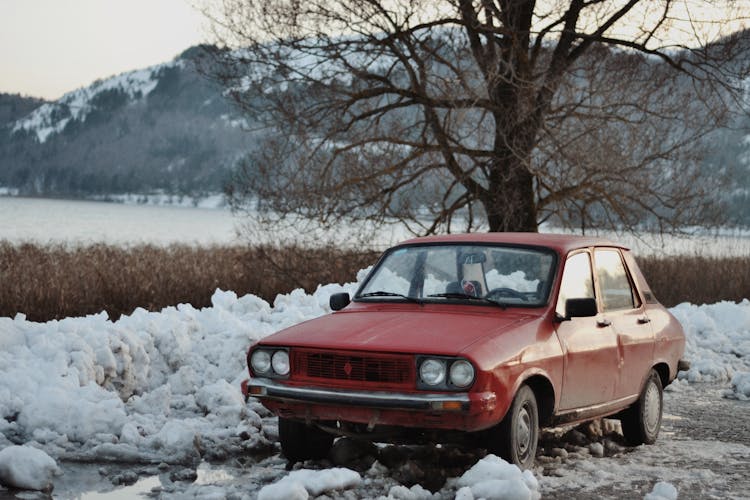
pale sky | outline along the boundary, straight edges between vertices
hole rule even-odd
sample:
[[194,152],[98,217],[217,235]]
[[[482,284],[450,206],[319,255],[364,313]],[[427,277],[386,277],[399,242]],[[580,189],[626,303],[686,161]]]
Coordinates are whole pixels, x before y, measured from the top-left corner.
[[192,7],[188,0],[0,0],[0,92],[15,93],[56,100],[64,93],[89,84],[94,80],[168,61],[189,47],[208,39],[207,24],[204,17]]
[[[88,85],[98,79],[168,61],[189,47],[210,39],[208,21],[192,5],[209,5],[212,0],[0,0],[0,92],[17,93],[53,100],[74,89]],[[695,26],[684,21],[696,13],[709,18],[713,17],[705,5],[710,5],[718,19],[708,27],[708,40],[746,26],[750,0],[734,2],[739,15],[733,16],[723,7],[726,1],[683,0],[676,5],[674,15],[679,20],[666,34],[679,40],[683,31],[692,38]],[[632,15],[648,18],[651,5],[648,0]],[[735,21],[729,24],[717,20],[726,17]]]

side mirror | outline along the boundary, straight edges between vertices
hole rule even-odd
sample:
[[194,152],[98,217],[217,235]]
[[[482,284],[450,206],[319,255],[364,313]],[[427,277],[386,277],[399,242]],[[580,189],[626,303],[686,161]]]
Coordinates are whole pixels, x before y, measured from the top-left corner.
[[330,308],[334,311],[338,311],[346,307],[351,302],[350,297],[348,293],[338,293],[330,296],[329,303]]
[[566,307],[567,319],[578,317],[593,317],[598,314],[598,310],[596,300],[593,298],[574,298],[566,300]]

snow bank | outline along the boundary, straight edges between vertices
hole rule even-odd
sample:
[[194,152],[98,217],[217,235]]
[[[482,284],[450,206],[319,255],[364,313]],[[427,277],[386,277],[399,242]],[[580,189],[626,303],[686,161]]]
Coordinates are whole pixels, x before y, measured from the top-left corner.
[[327,491],[348,489],[358,486],[362,480],[360,475],[355,471],[345,468],[332,468],[330,469],[318,470],[300,469],[290,473],[277,482],[263,487],[258,494],[258,500],[294,499],[305,500],[310,496],[316,497]]
[[725,301],[710,305],[696,305],[683,303],[670,310],[682,324],[687,337],[686,356],[692,363],[689,371],[680,373],[680,378],[690,382],[713,381],[730,381],[736,371],[750,371],[750,300],[746,299],[738,304]]
[[61,458],[159,462],[187,461],[201,455],[207,450],[240,452],[248,447],[269,445],[261,430],[261,417],[244,403],[238,384],[246,375],[246,350],[252,342],[286,327],[330,312],[327,300],[332,293],[355,291],[356,284],[322,286],[310,296],[301,290],[277,297],[273,306],[254,296],[237,297],[236,293],[217,290],[212,298],[212,306],[199,310],[184,304],[154,313],[140,309],[112,323],[105,314],[34,324],[21,315],[0,319],[0,423],[0,445],[29,443]]
[[52,477],[61,473],[54,459],[42,451],[28,446],[10,446],[0,450],[0,484],[14,488],[45,491],[52,491]]
[[[212,306],[200,310],[184,304],[153,313],[141,309],[112,323],[105,314],[40,323],[28,322],[23,315],[0,319],[0,431],[0,449],[25,443],[56,458],[86,460],[111,460],[145,462],[182,462],[213,454],[220,456],[268,446],[276,439],[275,429],[263,429],[259,406],[245,404],[238,385],[246,375],[246,350],[251,343],[283,328],[330,312],[327,301],[332,293],[356,291],[356,284],[331,285],[320,286],[312,295],[299,290],[277,297],[272,305],[250,294],[239,298],[234,292],[216,291],[212,298]],[[723,303],[701,306],[682,304],[672,310],[688,332],[687,355],[694,365],[674,387],[683,388],[691,381],[732,379],[734,398],[750,398],[750,300],[739,304]],[[486,496],[487,490],[471,488],[484,481],[510,481],[514,488],[524,491],[514,470],[488,458],[471,470],[490,470],[461,495]],[[533,497],[539,492],[528,476],[521,481]]]
[[468,470],[457,480],[456,485],[460,488],[456,496],[467,500],[483,498],[489,500],[535,500],[541,498],[538,481],[530,470],[522,471],[517,467],[494,455],[490,454],[483,458]]

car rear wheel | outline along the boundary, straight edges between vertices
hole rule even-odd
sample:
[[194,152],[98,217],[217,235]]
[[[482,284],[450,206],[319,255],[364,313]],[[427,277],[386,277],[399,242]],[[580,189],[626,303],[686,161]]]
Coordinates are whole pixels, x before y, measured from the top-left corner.
[[321,459],[327,457],[333,443],[334,436],[314,426],[308,425],[302,422],[279,417],[278,422],[279,435],[282,451],[285,457],[291,462],[303,461],[309,459]]
[[510,463],[514,463],[524,470],[533,465],[536,453],[539,435],[539,424],[537,400],[534,393],[530,387],[523,385],[518,391],[508,412],[495,431],[493,450]]
[[661,380],[656,370],[651,371],[638,400],[620,416],[625,441],[632,446],[643,444],[653,444],[658,436],[662,419],[663,403],[663,390]]

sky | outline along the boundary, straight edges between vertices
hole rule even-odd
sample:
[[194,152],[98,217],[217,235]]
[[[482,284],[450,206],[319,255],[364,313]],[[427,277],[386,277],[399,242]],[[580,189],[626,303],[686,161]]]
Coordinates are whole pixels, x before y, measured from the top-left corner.
[[[55,100],[67,92],[117,74],[169,61],[189,47],[210,39],[208,21],[193,5],[209,5],[211,0],[0,0],[0,91]],[[678,40],[682,33],[692,37],[695,26],[683,21],[695,15],[704,16],[712,11],[726,19],[726,11],[718,6],[726,0],[706,4],[706,0],[684,0],[676,5],[675,17],[680,20],[667,33]],[[734,31],[748,19],[748,7],[738,7],[743,15],[737,27],[717,21],[708,27],[714,32],[708,38]],[[647,0],[637,15],[647,18],[652,14],[653,0]],[[714,6],[707,12],[706,5]]]
[[168,61],[189,47],[208,39],[208,27],[204,17],[185,0],[0,0],[0,92],[17,93],[29,96],[57,99],[67,92],[89,84],[98,79]]

